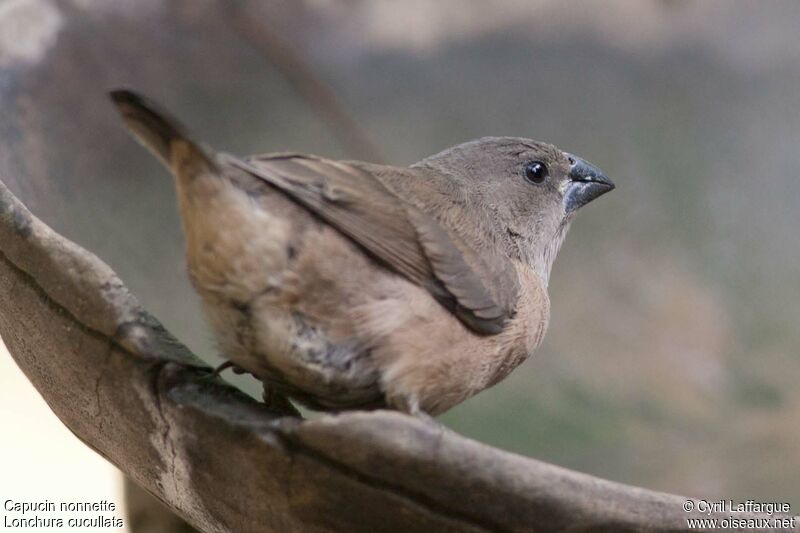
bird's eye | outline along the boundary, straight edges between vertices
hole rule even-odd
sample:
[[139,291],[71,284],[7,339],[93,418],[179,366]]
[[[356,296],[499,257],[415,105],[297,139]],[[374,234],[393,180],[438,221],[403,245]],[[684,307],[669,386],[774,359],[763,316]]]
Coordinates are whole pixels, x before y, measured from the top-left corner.
[[526,164],[524,171],[525,179],[530,182],[536,184],[541,184],[548,178],[548,170],[544,163],[538,161],[534,161]]

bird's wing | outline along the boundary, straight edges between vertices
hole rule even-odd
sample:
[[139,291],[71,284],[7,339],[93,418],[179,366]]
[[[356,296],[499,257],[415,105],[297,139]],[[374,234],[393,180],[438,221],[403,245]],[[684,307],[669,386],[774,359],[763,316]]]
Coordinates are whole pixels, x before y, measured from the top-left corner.
[[347,163],[298,154],[285,154],[245,160],[222,154],[220,160],[268,183],[284,193],[346,236],[394,271],[425,288],[468,327],[480,334],[495,334],[502,331],[505,321],[513,316],[517,293],[516,272],[508,259],[497,257],[487,262],[451,235],[432,217],[398,198],[368,171]]

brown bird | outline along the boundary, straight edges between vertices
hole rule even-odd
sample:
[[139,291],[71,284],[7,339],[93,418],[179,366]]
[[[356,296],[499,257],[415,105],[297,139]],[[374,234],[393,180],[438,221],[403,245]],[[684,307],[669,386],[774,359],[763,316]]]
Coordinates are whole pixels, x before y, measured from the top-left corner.
[[338,161],[297,153],[280,153],[240,158],[212,151],[193,142],[178,123],[144,97],[123,89],[110,94],[132,133],[164,162],[175,177],[189,273],[225,357],[274,389],[313,408],[325,410],[389,407],[415,414],[439,414],[504,378],[539,346],[549,320],[548,278],[556,255],[577,209],[615,187],[596,167],[549,144],[522,138],[488,137],[456,146],[404,168],[353,161]]

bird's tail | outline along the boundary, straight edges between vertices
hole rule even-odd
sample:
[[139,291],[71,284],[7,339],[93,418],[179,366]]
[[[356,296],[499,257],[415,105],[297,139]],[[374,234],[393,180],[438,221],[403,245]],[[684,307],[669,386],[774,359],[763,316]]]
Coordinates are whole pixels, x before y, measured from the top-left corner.
[[212,159],[201,146],[190,139],[183,126],[148,98],[127,89],[118,89],[110,92],[110,97],[118,109],[126,125],[136,139],[153,153],[175,174],[187,163],[204,166],[212,169],[216,167]]

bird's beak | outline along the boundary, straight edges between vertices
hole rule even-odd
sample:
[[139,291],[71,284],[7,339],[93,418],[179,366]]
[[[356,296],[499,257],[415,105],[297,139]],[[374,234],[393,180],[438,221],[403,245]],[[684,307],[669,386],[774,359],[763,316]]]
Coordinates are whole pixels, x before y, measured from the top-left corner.
[[584,160],[570,154],[566,154],[571,162],[568,184],[564,196],[564,202],[565,212],[568,214],[600,196],[614,189],[615,185],[596,167]]

